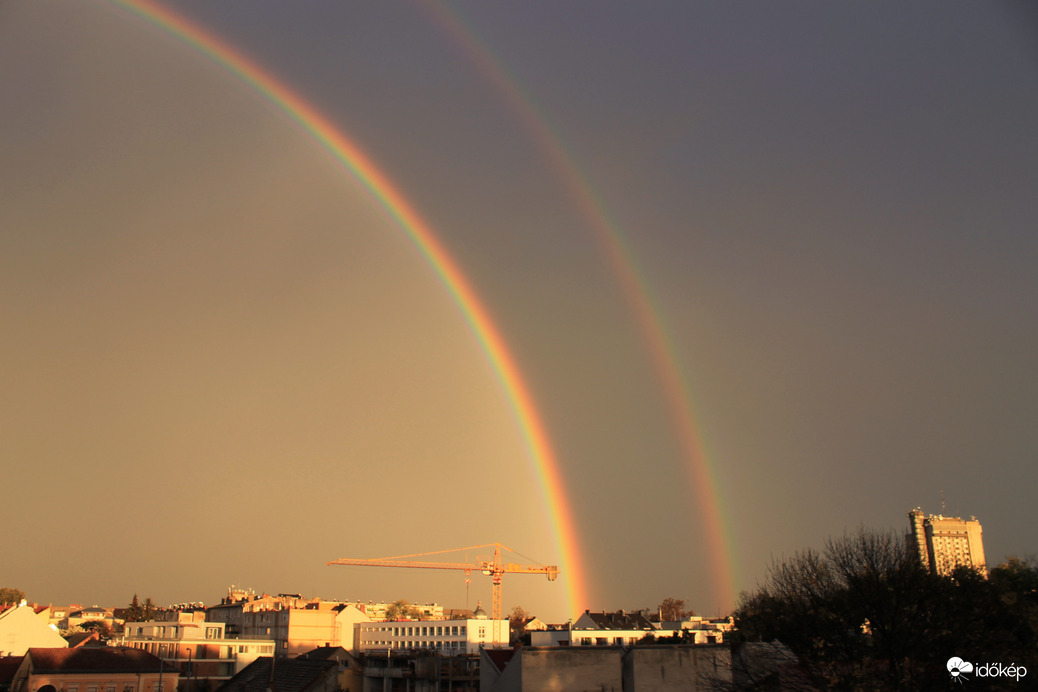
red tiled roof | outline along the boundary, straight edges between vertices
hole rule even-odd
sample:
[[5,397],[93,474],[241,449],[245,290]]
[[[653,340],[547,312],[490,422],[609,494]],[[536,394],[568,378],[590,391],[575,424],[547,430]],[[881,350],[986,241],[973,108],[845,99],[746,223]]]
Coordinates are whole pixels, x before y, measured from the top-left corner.
[[[150,653],[137,649],[121,647],[115,648],[30,648],[28,652],[34,672],[66,673],[115,672],[148,673],[160,671],[161,660]],[[166,665],[162,668],[171,673],[176,672],[171,666]]]
[[24,656],[6,656],[0,658],[0,685],[10,683],[19,666],[23,660]]

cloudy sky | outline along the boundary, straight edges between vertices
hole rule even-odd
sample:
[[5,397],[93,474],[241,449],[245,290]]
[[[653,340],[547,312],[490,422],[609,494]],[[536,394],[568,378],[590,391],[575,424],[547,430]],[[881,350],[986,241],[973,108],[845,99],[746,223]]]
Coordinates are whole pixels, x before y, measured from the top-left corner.
[[[1038,553],[1038,193],[1038,12],[1009,2],[549,2],[361,3],[184,0],[164,5],[256,62],[363,149],[428,223],[486,306],[522,373],[555,451],[586,589],[574,604],[567,586],[530,576],[505,576],[504,602],[562,622],[576,609],[635,609],[677,596],[704,614],[727,613],[738,591],[753,588],[770,561],[860,526],[903,531],[913,507],[981,519],[989,561]],[[361,182],[271,100],[176,34],[118,2],[1,1],[0,16],[0,449],[5,471],[3,585],[20,587],[37,602],[127,604],[135,592],[163,603],[218,600],[230,585],[332,598],[431,601],[457,607],[490,600],[486,578],[449,572],[327,567],[338,557],[380,557],[500,542],[520,552],[512,561],[567,564],[557,516],[506,387],[435,268]]]

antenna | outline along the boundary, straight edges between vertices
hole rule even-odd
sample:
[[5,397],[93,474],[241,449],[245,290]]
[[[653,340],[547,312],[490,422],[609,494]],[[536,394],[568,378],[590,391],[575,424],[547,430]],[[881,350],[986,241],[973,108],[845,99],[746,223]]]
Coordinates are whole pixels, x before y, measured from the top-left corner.
[[946,505],[945,494],[943,490],[940,491],[941,503],[941,512],[942,516],[945,516],[947,512]]

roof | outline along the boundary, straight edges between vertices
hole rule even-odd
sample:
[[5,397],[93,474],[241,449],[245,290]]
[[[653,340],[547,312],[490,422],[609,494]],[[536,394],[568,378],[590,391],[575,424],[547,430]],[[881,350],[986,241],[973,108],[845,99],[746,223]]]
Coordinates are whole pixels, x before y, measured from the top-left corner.
[[25,656],[5,656],[0,658],[0,685],[9,684],[13,678]]
[[352,658],[351,654],[341,646],[323,646],[311,650],[301,654],[296,659],[315,661],[324,661],[331,660],[339,662]]
[[278,659],[273,671],[273,680],[271,680],[272,657],[262,657],[257,659],[231,678],[219,688],[220,692],[266,692],[271,689],[281,692],[305,692],[324,688],[324,683],[328,676],[337,676],[339,666],[334,660],[290,659]]
[[621,611],[610,613],[594,613],[587,611],[586,613],[596,625],[600,629],[623,630],[628,630],[655,629],[652,623],[640,612],[628,613]]
[[100,643],[100,638],[99,633],[95,630],[71,634],[65,637],[68,642],[68,648],[77,648],[85,646],[90,642]]
[[171,666],[163,665],[158,657],[142,650],[125,647],[65,648],[30,648],[27,653],[34,673],[106,673],[119,672],[142,673],[160,672],[160,668],[170,673],[176,672]]
[[490,660],[498,672],[502,672],[506,666],[516,654],[517,649],[482,649],[483,656]]

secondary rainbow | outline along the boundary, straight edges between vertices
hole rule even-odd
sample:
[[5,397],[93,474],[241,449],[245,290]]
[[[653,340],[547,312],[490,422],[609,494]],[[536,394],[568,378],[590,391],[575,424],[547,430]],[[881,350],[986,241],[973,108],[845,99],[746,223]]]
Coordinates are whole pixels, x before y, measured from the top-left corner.
[[694,410],[692,396],[680,367],[675,342],[668,333],[666,322],[656,304],[649,285],[620,229],[608,212],[606,206],[550,124],[502,63],[463,19],[459,11],[437,2],[422,2],[436,23],[461,47],[471,62],[502,97],[530,135],[578,207],[604,253],[638,323],[640,332],[650,353],[685,460],[684,470],[697,501],[708,549],[718,608],[725,610],[734,607],[738,582],[729,525],[722,512],[721,491],[716,471],[710,462]]
[[331,121],[276,77],[230,44],[185,17],[149,0],[109,0],[189,45],[235,75],[298,124],[347,171],[359,181],[419,249],[457,304],[498,376],[516,415],[538,475],[552,519],[561,560],[561,578],[566,584],[570,613],[580,612],[590,602],[577,543],[576,528],[570,511],[558,462],[533,398],[509,349],[474,288],[433,230],[421,217],[400,191],[359,146]]

